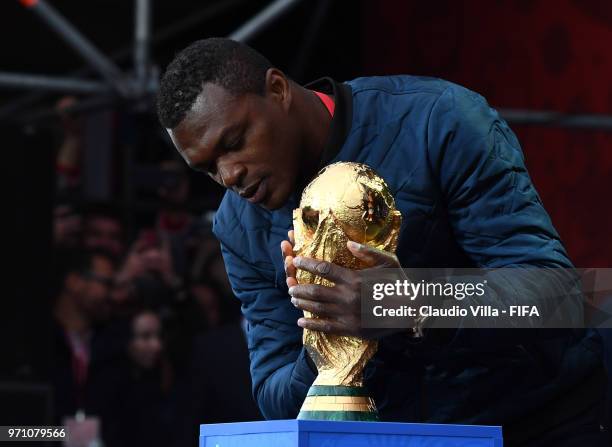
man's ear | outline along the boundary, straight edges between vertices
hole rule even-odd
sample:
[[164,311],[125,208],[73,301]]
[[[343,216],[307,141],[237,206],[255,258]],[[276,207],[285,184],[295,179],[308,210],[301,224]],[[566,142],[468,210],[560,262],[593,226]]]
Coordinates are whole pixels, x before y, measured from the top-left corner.
[[284,73],[278,69],[274,68],[269,68],[266,73],[265,88],[265,95],[276,101],[280,104],[284,111],[288,111],[290,107],[292,98],[290,84],[288,79]]

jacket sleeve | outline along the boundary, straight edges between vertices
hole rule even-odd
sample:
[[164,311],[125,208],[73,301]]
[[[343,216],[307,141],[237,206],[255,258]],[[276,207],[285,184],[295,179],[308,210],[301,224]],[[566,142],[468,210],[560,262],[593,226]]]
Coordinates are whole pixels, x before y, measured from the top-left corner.
[[274,272],[267,272],[246,261],[226,244],[222,242],[221,246],[226,268],[234,293],[241,300],[243,313],[247,320],[247,337],[254,396],[262,413],[266,419],[276,419],[295,418],[311,384],[316,376],[316,369],[307,356],[302,344],[302,331],[296,323],[301,313],[292,306],[286,293],[274,286]]
[[[555,300],[543,300],[539,297],[569,297],[570,302],[568,316],[577,324],[582,321],[582,296],[576,292],[576,276],[570,271],[573,267],[526,170],[523,154],[517,139],[507,125],[480,95],[458,86],[451,86],[442,93],[432,108],[428,126],[428,154],[430,167],[438,185],[456,241],[477,267],[486,268],[519,267],[522,273],[488,278],[488,293],[482,298],[488,301],[474,304],[523,305],[536,305],[547,313],[555,304]],[[516,342],[524,331],[499,331],[498,335],[509,342]],[[495,338],[478,337],[485,345]],[[537,274],[546,271],[548,275]]]

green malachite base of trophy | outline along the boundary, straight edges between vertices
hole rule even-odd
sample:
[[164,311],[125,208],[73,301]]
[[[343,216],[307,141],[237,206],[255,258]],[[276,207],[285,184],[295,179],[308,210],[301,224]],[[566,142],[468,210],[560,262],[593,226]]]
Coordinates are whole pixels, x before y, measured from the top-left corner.
[[356,421],[379,421],[375,404],[372,398],[368,396],[366,390],[362,387],[337,386],[321,385],[312,385],[298,415],[297,419],[308,420]]

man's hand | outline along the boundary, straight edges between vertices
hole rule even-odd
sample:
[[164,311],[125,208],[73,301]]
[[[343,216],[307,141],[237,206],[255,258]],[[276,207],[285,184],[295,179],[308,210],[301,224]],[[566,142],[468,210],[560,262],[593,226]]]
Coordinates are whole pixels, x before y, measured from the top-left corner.
[[[299,308],[316,314],[318,318],[300,318],[297,323],[301,328],[343,335],[357,336],[364,338],[376,338],[389,333],[389,330],[380,330],[362,329],[361,324],[361,291],[362,273],[327,262],[304,257],[295,257],[293,251],[293,231],[289,231],[289,241],[281,242],[281,248],[285,261],[285,269],[289,291],[293,305]],[[353,255],[363,261],[369,266],[367,270],[385,268],[402,268],[395,254],[376,249],[349,240],[347,246]],[[331,281],[336,285],[330,287],[314,284],[298,284],[295,276],[297,268],[305,270]]]

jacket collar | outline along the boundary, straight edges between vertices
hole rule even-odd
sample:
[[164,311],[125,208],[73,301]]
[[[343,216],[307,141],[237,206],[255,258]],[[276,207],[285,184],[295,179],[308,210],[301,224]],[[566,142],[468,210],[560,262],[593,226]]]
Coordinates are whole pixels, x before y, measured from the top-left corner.
[[[323,149],[321,158],[318,166],[315,172],[315,176],[321,169],[329,164],[337,156],[345,142],[351,128],[353,112],[352,109],[353,104],[352,93],[350,86],[344,83],[339,83],[329,77],[324,77],[307,84],[303,87],[310,89],[333,95],[335,106],[334,114],[331,121],[329,134]],[[301,186],[298,186],[290,196],[285,206],[288,209],[292,209],[298,206],[303,189],[310,180]]]
[[350,87],[344,83],[339,83],[328,77],[324,77],[305,85],[304,87],[310,89],[333,95],[335,104],[335,110],[331,122],[329,135],[324,147],[317,172],[331,162],[339,152],[345,141],[350,130],[352,121],[352,92]]

